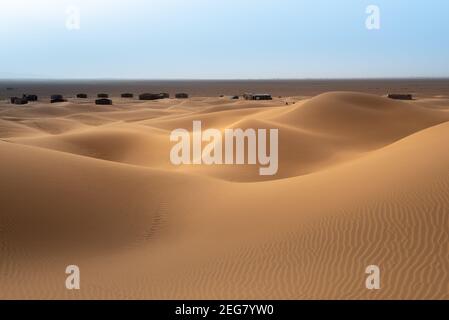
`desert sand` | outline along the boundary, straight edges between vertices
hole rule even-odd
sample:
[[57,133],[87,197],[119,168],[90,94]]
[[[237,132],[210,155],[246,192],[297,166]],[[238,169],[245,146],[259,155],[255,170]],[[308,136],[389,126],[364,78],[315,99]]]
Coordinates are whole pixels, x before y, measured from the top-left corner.
[[[339,91],[291,96],[262,102],[213,97],[195,97],[185,100],[142,101],[113,98],[114,106],[95,106],[91,100],[74,99],[54,105],[41,101],[22,106],[11,105],[5,99],[0,105],[0,298],[77,299],[449,299],[449,96],[437,93],[438,88],[414,101],[394,101],[377,94]],[[275,176],[261,177],[254,166],[173,166],[170,161],[170,131],[179,128],[191,128],[193,120],[201,120],[205,128],[279,128],[279,173]],[[365,288],[365,267],[375,264],[382,269],[381,290],[370,291]],[[81,272],[81,290],[70,291],[65,288],[65,267],[72,264],[79,265]]]

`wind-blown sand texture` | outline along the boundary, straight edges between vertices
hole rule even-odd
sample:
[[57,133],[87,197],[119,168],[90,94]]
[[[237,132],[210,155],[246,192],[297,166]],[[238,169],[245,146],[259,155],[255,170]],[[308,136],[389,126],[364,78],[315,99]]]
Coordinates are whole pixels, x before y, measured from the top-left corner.
[[[276,98],[272,101],[258,102],[207,97],[182,100],[142,101],[113,98],[114,106],[95,106],[91,100],[75,99],[54,106],[44,101],[16,107],[3,100],[0,108],[0,298],[79,299],[404,299],[449,299],[449,96],[428,97],[414,101],[394,101],[378,95],[349,92],[330,92],[311,97]],[[279,173],[273,177],[260,177],[255,166],[173,166],[169,159],[171,130],[179,128],[191,129],[193,120],[201,120],[205,128],[279,128]],[[68,291],[65,287],[65,267],[73,263],[81,268],[81,291]],[[366,266],[380,265],[382,290],[370,291],[365,288]]]

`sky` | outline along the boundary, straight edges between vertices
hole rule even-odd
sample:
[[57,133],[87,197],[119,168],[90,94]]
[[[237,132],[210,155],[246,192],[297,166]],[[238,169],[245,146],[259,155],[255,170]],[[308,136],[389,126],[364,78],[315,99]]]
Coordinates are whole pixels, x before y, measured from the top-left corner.
[[[0,5],[0,78],[97,79],[255,79],[367,78],[444,77],[449,77],[449,1],[443,0],[167,0],[1,0]],[[379,10],[379,29],[367,28],[367,20],[371,21],[373,11],[366,12],[369,5],[375,5]]]

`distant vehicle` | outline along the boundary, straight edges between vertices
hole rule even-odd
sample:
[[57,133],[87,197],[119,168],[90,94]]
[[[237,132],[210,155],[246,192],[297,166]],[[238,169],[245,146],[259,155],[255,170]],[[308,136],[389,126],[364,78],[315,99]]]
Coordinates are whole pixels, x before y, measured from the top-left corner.
[[122,93],[121,96],[123,98],[133,98],[134,96],[134,94],[130,93]]
[[81,94],[77,94],[77,98],[85,99],[88,98],[88,95],[83,93],[79,93]]
[[230,97],[232,98],[230,99],[237,100],[241,97],[237,96],[233,96],[234,97]]
[[100,93],[96,96],[99,98],[109,98],[109,95],[105,93]]

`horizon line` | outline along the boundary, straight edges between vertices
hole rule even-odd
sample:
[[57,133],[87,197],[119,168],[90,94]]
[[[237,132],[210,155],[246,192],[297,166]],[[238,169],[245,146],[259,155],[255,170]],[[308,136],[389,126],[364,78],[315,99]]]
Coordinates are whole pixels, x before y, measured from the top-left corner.
[[311,81],[311,80],[315,81],[319,80],[323,81],[328,80],[338,81],[359,80],[449,80],[449,76],[439,77],[417,76],[412,77],[345,77],[313,78],[315,77],[309,78],[118,78],[114,77],[88,78],[0,78],[0,81]]

